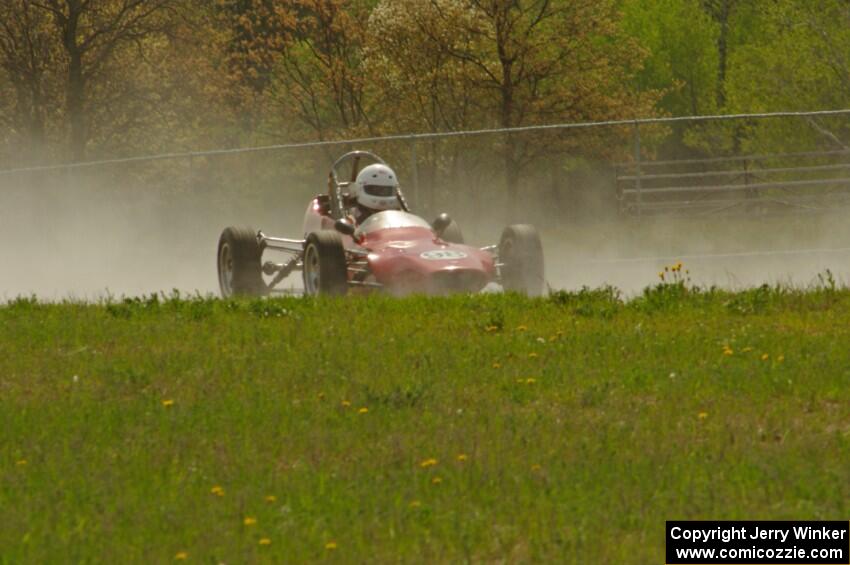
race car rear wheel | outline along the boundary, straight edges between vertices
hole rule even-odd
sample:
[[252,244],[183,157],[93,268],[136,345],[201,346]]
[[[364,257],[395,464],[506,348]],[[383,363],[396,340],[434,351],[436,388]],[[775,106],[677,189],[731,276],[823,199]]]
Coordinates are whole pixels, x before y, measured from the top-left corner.
[[306,239],[303,261],[303,274],[305,294],[312,295],[343,295],[347,293],[348,287],[347,267],[343,242],[339,233],[329,230],[322,230],[310,234]]
[[262,250],[257,239],[257,232],[250,228],[228,227],[221,234],[218,246],[217,263],[220,289],[223,297],[228,298],[235,295],[252,296],[261,296],[266,294],[267,287],[262,278],[261,261]]
[[544,264],[541,240],[536,229],[532,225],[518,224],[506,227],[502,234],[498,248],[499,254],[501,282],[504,290],[524,293],[534,297],[543,294],[544,284]]

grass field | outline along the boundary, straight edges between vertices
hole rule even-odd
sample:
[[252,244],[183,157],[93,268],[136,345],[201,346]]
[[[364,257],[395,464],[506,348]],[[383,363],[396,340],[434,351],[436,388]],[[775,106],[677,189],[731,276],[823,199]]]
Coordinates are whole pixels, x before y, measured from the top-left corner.
[[3,563],[48,562],[304,562],[537,561],[663,563],[665,519],[848,519],[850,505],[850,292],[826,284],[804,291],[763,288],[736,293],[690,290],[683,284],[661,284],[626,304],[607,289],[532,299],[501,295],[445,298],[233,301],[157,298],[94,305],[17,300],[0,309],[0,559]]

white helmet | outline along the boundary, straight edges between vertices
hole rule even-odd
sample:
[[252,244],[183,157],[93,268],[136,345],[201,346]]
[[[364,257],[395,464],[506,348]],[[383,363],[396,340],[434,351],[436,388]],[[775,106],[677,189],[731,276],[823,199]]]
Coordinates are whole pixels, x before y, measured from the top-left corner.
[[384,164],[373,164],[363,168],[358,174],[355,183],[355,194],[357,202],[362,206],[370,209],[379,210],[399,209],[400,205],[398,197],[398,183],[397,178],[393,170]]

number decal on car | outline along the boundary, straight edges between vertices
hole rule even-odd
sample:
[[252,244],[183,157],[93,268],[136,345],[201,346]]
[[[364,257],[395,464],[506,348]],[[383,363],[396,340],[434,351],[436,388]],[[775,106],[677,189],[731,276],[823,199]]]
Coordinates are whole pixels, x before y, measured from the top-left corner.
[[420,254],[420,257],[427,260],[450,260],[466,258],[467,254],[463,252],[454,250],[443,249],[441,250],[433,250],[424,252]]

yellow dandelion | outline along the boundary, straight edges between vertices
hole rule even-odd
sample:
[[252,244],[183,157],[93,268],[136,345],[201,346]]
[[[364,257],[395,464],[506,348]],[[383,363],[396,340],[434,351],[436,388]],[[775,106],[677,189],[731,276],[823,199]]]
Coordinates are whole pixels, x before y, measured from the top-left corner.
[[259,538],[258,544],[264,546],[269,545],[271,544],[271,540],[268,538],[263,537],[265,538]]
[[433,458],[429,458],[420,462],[420,467],[425,468],[431,467],[437,465],[438,461],[437,459]]
[[676,266],[676,270],[680,272],[683,266],[682,262],[677,262]]
[[763,361],[767,361],[769,358],[769,354],[767,353],[763,353],[761,357],[762,362]]
[[174,404],[174,400],[172,399],[166,399],[161,402],[163,407],[169,407],[173,405]]
[[413,500],[409,503],[409,507],[412,508],[416,508],[421,507],[421,502],[418,500]]
[[369,409],[366,407],[361,407],[358,411],[359,414],[365,414],[369,412]]
[[495,362],[492,364],[492,368],[494,369],[498,369],[501,368],[501,364],[499,362]]
[[542,468],[541,465],[537,464],[533,464],[531,467],[531,469],[533,472],[537,472],[541,471]]
[[224,491],[223,487],[222,487],[218,485],[212,487],[210,492],[215,495],[218,496],[223,496],[225,491]]
[[530,358],[537,358],[538,356],[539,355],[535,352],[532,352],[528,354],[529,359]]
[[179,551],[181,552],[176,553],[174,557],[174,560],[186,560],[188,557],[188,553],[184,551]]
[[351,406],[351,402],[347,400],[342,400],[341,405],[344,407],[349,407]]
[[745,352],[749,352],[753,350],[753,347],[748,346],[746,347],[745,347],[740,351]]
[[486,332],[490,333],[494,332],[498,330],[498,327],[494,325],[489,325],[491,326],[487,326],[485,329]]
[[784,355],[780,355],[777,357],[777,361],[779,362],[783,362],[785,358],[785,356]]
[[328,550],[334,550],[338,547],[336,542],[334,541],[329,541],[325,544],[325,548]]
[[269,495],[265,497],[265,501],[269,503],[272,503],[276,501],[276,496],[272,495]]
[[663,271],[662,271],[658,273],[658,276],[663,282],[665,278],[665,275]]
[[698,418],[702,420],[702,419],[706,419],[708,417],[708,413],[706,412],[701,412],[698,414]]
[[528,330],[528,327],[525,325],[520,325],[515,329],[518,331],[523,332]]
[[28,464],[28,461],[25,459],[21,459],[17,461],[16,460],[16,465],[19,466],[24,466]]
[[466,454],[462,453],[457,455],[457,460],[461,462],[467,461],[468,460],[468,456]]
[[433,477],[431,483],[437,485],[435,484],[439,484],[442,482],[442,478],[438,476],[437,477]]
[[727,356],[730,356],[734,354],[734,352],[732,348],[727,345],[723,345],[723,354]]
[[246,526],[252,526],[257,524],[257,519],[254,517],[249,516],[244,518],[243,523]]

